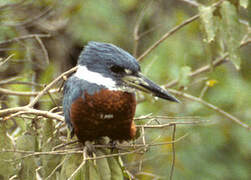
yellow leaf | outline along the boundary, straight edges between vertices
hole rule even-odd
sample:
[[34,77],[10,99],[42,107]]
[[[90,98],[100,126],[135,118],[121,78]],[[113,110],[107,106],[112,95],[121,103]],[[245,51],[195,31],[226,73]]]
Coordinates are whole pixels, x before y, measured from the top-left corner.
[[219,82],[216,80],[208,80],[206,83],[206,84],[208,87],[212,87],[217,83]]

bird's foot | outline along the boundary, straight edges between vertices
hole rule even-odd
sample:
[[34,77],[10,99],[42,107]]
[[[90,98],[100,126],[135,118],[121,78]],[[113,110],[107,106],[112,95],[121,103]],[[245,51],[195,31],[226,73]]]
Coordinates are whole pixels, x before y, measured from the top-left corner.
[[88,155],[92,157],[96,156],[95,155],[96,150],[94,144],[90,141],[85,141],[85,147]]
[[109,144],[111,147],[111,151],[112,153],[117,149],[119,142],[116,140],[111,140],[109,143]]

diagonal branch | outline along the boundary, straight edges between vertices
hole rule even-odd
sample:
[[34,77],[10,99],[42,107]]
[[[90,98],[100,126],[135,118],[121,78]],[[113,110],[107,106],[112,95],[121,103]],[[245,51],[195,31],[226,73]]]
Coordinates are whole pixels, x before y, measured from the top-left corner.
[[76,71],[78,67],[77,65],[76,67],[74,67],[71,69],[63,73],[55,79],[50,83],[35,97],[27,106],[29,107],[33,107],[44,94],[47,93],[48,90],[53,87],[56,83],[62,79],[63,79],[63,77]]
[[78,67],[79,66],[77,66],[63,73],[55,79],[49,84],[40,92],[37,95],[28,105],[20,107],[9,108],[7,109],[0,110],[0,117],[3,117],[9,114],[18,112],[19,111],[26,111],[32,109],[33,106],[38,102],[40,98],[50,90],[55,84],[66,76],[76,71]]
[[198,102],[213,110],[217,112],[223,116],[227,118],[241,126],[247,129],[247,130],[251,130],[251,127],[248,125],[244,123],[236,117],[228,113],[216,106],[205,101],[201,99],[186,93],[171,89],[169,89],[170,92],[176,95],[181,96],[187,99]]
[[[182,28],[186,25],[189,24],[194,21],[198,19],[199,19],[200,15],[201,14],[197,14],[195,15],[181,23],[180,25],[176,26],[166,33],[157,41],[144,52],[141,56],[136,59],[139,61],[140,61],[144,58],[151,52],[160,44],[170,36],[177,32],[178,30]],[[213,7],[217,7],[225,0],[221,0],[217,2],[212,5]]]
[[198,14],[186,20],[182,23],[180,25],[176,26],[166,33],[156,42],[144,52],[141,56],[136,59],[139,61],[140,61],[144,58],[151,52],[160,44],[170,36],[186,25],[198,19],[201,16]]

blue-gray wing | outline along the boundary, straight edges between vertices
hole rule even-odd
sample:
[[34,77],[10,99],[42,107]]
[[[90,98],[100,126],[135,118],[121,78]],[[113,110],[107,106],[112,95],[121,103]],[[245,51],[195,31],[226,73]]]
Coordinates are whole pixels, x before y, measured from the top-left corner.
[[82,97],[84,100],[84,92],[86,92],[90,95],[91,95],[100,90],[101,87],[95,84],[90,83],[84,80],[78,78],[74,76],[71,76],[67,81],[64,87],[63,108],[65,120],[66,123],[71,132],[71,135],[75,134],[74,133],[74,128],[72,125],[71,121],[71,117],[70,113],[71,111],[71,107],[74,102],[77,98]]
[[70,116],[71,106],[74,101],[79,97],[80,97],[82,92],[81,91],[81,86],[78,86],[78,83],[79,79],[75,78],[77,77],[71,76],[67,81],[64,86],[63,99],[63,109],[64,113],[65,121],[72,134],[74,133],[74,129],[71,122]]

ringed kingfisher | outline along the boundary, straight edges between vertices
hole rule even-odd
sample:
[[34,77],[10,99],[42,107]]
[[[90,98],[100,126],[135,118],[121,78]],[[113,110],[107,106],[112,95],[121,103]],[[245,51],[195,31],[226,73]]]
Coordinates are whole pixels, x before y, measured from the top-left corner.
[[136,128],[133,120],[136,107],[136,102],[135,91],[140,90],[144,92],[149,93],[157,97],[171,101],[179,102],[175,97],[168,93],[168,91],[162,88],[142,75],[139,64],[135,58],[127,52],[120,48],[112,44],[97,42],[89,42],[81,53],[78,59],[78,68],[75,74],[69,77],[64,86],[63,109],[66,123],[70,129],[72,137],[75,134],[84,145],[86,141],[93,141],[105,136],[109,137],[112,141],[119,141],[130,140],[134,138],[136,134]]

